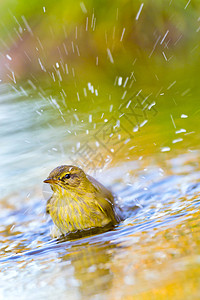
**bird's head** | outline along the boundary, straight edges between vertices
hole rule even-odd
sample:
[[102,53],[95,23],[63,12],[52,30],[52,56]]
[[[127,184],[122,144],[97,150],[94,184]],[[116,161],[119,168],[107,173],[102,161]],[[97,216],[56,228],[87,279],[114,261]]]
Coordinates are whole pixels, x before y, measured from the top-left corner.
[[70,191],[78,191],[82,192],[87,189],[89,182],[83,170],[78,167],[70,165],[63,165],[57,167],[51,171],[48,177],[44,182],[50,184],[53,191],[60,190],[60,188]]

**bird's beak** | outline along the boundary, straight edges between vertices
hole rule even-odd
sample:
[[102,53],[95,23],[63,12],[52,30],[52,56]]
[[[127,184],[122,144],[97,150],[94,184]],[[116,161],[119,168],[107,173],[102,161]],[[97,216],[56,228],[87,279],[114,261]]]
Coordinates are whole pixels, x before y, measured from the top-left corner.
[[48,178],[46,179],[42,182],[51,184],[55,183],[55,180],[53,178]]

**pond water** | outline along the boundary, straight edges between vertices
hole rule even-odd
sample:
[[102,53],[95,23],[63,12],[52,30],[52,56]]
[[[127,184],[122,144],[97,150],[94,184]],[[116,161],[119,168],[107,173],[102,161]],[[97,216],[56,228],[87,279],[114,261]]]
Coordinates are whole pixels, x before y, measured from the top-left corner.
[[[199,299],[200,253],[200,219],[199,215],[200,195],[200,182],[199,119],[200,115],[198,74],[199,70],[199,15],[190,2],[184,6],[167,1],[162,5],[144,1],[140,7],[130,1],[123,1],[115,6],[102,7],[89,1],[87,6],[82,2],[77,6],[69,1],[59,6],[55,3],[47,8],[36,1],[30,8],[24,4],[10,12],[4,20],[6,25],[1,30],[3,45],[1,50],[0,121],[1,125],[0,170],[0,243],[0,299],[106,299]],[[61,164],[77,164],[113,191],[126,215],[126,219],[112,230],[79,238],[51,239],[50,234],[51,221],[45,212],[45,206],[50,194],[48,188],[43,182],[51,170]]]
[[[1,201],[1,297],[9,299],[17,298],[24,299],[40,299],[44,297],[50,299],[79,299],[83,298],[100,299],[117,299],[129,297],[140,299],[172,294],[173,299],[180,299],[180,294],[189,297],[190,287],[197,296],[199,286],[198,282],[200,257],[199,238],[200,173],[199,164],[199,151],[192,148],[185,152],[176,148],[176,155],[172,155],[171,151],[156,153],[143,157],[135,152],[139,159],[124,162],[122,156],[125,150],[117,158],[113,157],[112,162],[103,168],[102,172],[95,173],[98,179],[110,188],[120,200],[122,208],[127,211],[127,218],[111,231],[73,240],[51,240],[49,233],[51,222],[45,214],[45,204],[48,197],[48,192],[42,181],[53,167],[64,162],[70,163],[67,153],[70,143],[60,138],[64,135],[56,135],[56,129],[63,134],[66,130],[66,125],[49,126],[45,127],[40,123],[45,121],[35,112],[39,107],[45,109],[45,102],[35,99],[29,103],[22,98],[17,100],[8,87],[4,86],[2,91],[1,106],[3,110],[2,127],[4,129],[2,137],[1,183],[3,195]],[[152,132],[154,124],[150,125],[147,131],[143,128],[143,140],[148,147],[148,130]],[[64,156],[60,151],[52,150],[54,145],[63,145]],[[46,122],[51,124],[51,111]],[[196,145],[194,137],[191,145]],[[70,130],[77,131],[78,126]],[[177,287],[173,292],[172,285]],[[156,140],[153,132],[152,139]],[[78,135],[77,141],[81,139]],[[94,170],[88,169],[90,173]]]

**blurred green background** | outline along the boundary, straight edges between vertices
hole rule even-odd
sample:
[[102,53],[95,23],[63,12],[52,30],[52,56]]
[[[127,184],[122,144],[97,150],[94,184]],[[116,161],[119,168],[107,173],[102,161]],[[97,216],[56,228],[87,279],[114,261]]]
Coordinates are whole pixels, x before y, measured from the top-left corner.
[[[24,171],[29,177],[30,156],[43,166],[54,165],[58,163],[75,162],[89,170],[95,158],[87,157],[91,164],[81,161],[76,156],[78,149],[89,141],[94,153],[97,147],[103,157],[103,163],[93,166],[93,170],[119,161],[136,160],[141,157],[155,157],[162,160],[180,153],[197,150],[199,145],[199,118],[200,114],[199,99],[199,34],[200,28],[199,13],[200,3],[196,1],[161,1],[86,1],[33,1],[29,3],[22,1],[1,1],[0,22],[1,47],[0,68],[1,86],[8,89],[4,92],[4,99],[11,95],[10,107],[4,100],[6,118],[2,132],[8,146],[1,152],[8,158],[2,162],[2,170],[8,175],[12,173],[14,183]],[[100,141],[95,136],[112,117],[116,120],[111,122],[115,131],[115,122],[119,120],[122,131],[114,134],[124,146],[119,152],[114,149],[114,142],[106,146],[109,140]],[[143,111],[144,105],[137,110],[142,116],[138,121],[132,116],[133,122],[128,122],[121,109],[129,100],[133,101],[138,93],[149,103],[148,114]],[[45,168],[38,178],[38,184],[46,172]],[[11,155],[13,161],[12,170],[8,167]],[[22,125],[21,119],[28,123]],[[12,110],[14,102],[17,108]]]

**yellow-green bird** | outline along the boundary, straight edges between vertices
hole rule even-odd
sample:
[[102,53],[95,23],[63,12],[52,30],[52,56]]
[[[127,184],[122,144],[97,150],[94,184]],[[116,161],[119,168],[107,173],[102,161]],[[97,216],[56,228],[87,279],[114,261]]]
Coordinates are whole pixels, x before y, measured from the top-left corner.
[[57,237],[68,233],[102,227],[109,225],[113,226],[119,223],[122,219],[120,208],[115,204],[113,194],[100,183],[92,177],[84,173],[84,171],[78,167],[70,165],[63,165],[56,168],[50,173],[48,178],[44,182],[50,184],[53,191],[53,195],[47,202],[46,210],[50,215],[55,225],[55,227],[51,233],[52,237]]

